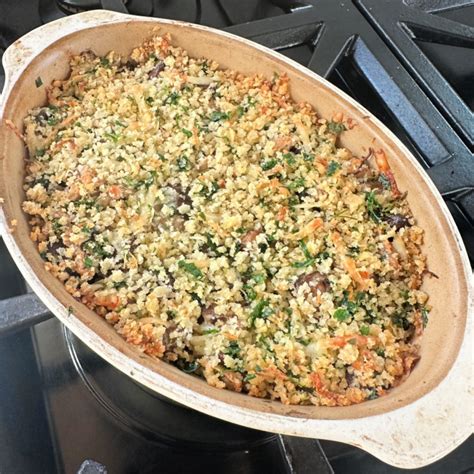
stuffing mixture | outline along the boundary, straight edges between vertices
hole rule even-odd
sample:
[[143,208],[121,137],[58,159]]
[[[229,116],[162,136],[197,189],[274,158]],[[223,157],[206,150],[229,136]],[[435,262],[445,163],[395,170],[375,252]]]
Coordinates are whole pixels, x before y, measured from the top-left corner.
[[71,59],[69,78],[55,81],[48,87],[48,105],[31,110],[23,125],[29,156],[26,167],[24,211],[30,216],[31,235],[49,271],[65,285],[69,293],[107,320],[126,341],[148,354],[203,378],[212,386],[292,404],[335,406],[348,405],[381,397],[408,374],[418,359],[418,341],[428,317],[427,295],[419,289],[427,269],[420,248],[424,233],[416,224],[403,193],[398,188],[383,150],[368,149],[366,156],[357,156],[338,144],[338,136],[356,124],[338,114],[330,120],[319,117],[309,105],[292,101],[287,76],[275,74],[272,79],[218,68],[218,64],[206,58],[192,58],[181,48],[172,46],[170,36],[157,36],[140,45],[127,58],[111,52],[102,58],[87,50]]

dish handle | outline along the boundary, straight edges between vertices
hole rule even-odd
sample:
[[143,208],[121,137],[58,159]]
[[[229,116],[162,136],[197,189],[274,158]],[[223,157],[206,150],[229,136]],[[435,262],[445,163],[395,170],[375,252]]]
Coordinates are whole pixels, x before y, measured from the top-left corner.
[[2,93],[2,97],[6,97],[10,86],[15,83],[16,79],[31,61],[35,57],[50,45],[69,34],[92,27],[104,24],[122,22],[133,18],[133,16],[125,14],[104,10],[94,10],[65,17],[36,28],[16,41],[7,48],[3,55],[2,62],[5,72],[5,84]]

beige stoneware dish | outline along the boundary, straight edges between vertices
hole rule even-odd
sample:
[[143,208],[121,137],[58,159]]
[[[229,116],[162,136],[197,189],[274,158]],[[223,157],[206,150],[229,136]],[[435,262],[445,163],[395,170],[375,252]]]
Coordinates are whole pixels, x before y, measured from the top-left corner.
[[[228,421],[258,429],[301,436],[338,440],[359,446],[387,462],[402,467],[419,467],[440,458],[459,444],[472,432],[472,347],[471,338],[472,286],[469,262],[458,232],[442,199],[415,159],[394,135],[365,109],[320,77],[294,62],[252,42],[212,29],[180,22],[142,18],[102,11],[93,11],[58,20],[31,32],[12,45],[3,56],[7,78],[0,104],[0,229],[8,249],[31,287],[58,318],[74,333],[95,351],[119,369],[147,387],[185,405]],[[22,142],[5,123],[9,119],[20,129],[28,110],[46,102],[45,87],[35,87],[35,79],[40,76],[44,84],[68,75],[68,57],[90,48],[101,56],[111,50],[125,54],[156,31],[172,33],[173,43],[186,49],[190,55],[213,58],[222,66],[249,74],[259,72],[271,77],[274,71],[288,73],[293,99],[308,101],[322,117],[331,117],[339,111],[359,124],[343,134],[340,142],[355,153],[364,154],[369,147],[385,149],[401,191],[408,191],[408,201],[418,223],[426,231],[424,248],[430,270],[440,278],[426,278],[424,285],[433,308],[422,342],[421,360],[407,380],[384,397],[357,405],[344,407],[286,406],[276,401],[258,399],[208,386],[206,382],[141,353],[127,344],[106,322],[69,295],[60,282],[43,269],[43,262],[30,238],[27,220],[21,209],[25,149]]]

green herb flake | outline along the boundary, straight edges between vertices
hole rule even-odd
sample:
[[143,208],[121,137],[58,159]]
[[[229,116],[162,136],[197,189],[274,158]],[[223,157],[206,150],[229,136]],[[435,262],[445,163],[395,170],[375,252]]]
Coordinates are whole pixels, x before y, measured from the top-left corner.
[[185,137],[191,138],[193,134],[191,131],[184,128],[181,129],[181,131],[187,136]]
[[173,92],[166,98],[165,102],[168,102],[169,104],[176,105],[178,102],[180,98],[180,94],[176,93],[178,92]]
[[311,254],[308,249],[305,242],[302,240],[300,240],[299,243],[301,249],[306,259],[306,260],[298,262],[294,262],[292,265],[293,268],[305,268],[314,264],[315,260],[315,259]]
[[297,196],[291,196],[288,201],[289,206],[293,207],[294,206],[299,204],[300,202],[299,197]]
[[295,190],[299,188],[304,187],[305,183],[305,182],[304,178],[297,178],[297,179],[291,182],[287,185],[287,188],[291,190]]
[[39,149],[36,149],[35,154],[37,157],[41,157],[44,156],[45,152],[45,149],[41,148],[37,148]]
[[327,124],[327,126],[328,130],[332,133],[335,134],[339,134],[346,130],[347,130],[344,124],[340,122],[336,122],[332,121]]
[[243,116],[245,112],[244,108],[242,106],[238,106],[235,112],[236,116],[239,118]]
[[311,154],[304,152],[303,155],[303,160],[307,162],[313,162],[315,158],[316,157],[312,154]]
[[224,112],[219,111],[216,111],[212,112],[209,118],[209,120],[213,122],[217,122],[222,120],[226,120],[229,119],[229,114]]
[[367,326],[361,326],[360,329],[360,333],[364,336],[368,336],[370,333],[370,328]]
[[101,58],[100,59],[100,65],[104,67],[108,67],[110,66],[110,62],[108,58],[103,57]]
[[345,308],[339,308],[333,313],[333,317],[337,320],[342,322],[343,321],[344,321],[350,317],[350,315],[349,311]]
[[372,389],[369,394],[367,398],[369,400],[373,400],[378,398],[379,396],[376,391],[375,389]]
[[253,281],[257,284],[261,284],[261,283],[265,282],[266,278],[267,277],[263,274],[254,274],[252,277]]
[[249,381],[254,379],[255,377],[256,379],[256,374],[250,374],[250,373],[246,375],[243,380],[245,381],[243,382],[249,382]]
[[237,341],[232,341],[227,348],[227,352],[226,350],[225,354],[230,356],[232,357],[235,357],[239,355],[241,349]]
[[421,310],[422,319],[423,323],[423,327],[425,328],[427,326],[429,318],[429,310],[425,307],[424,306]]
[[338,170],[341,168],[341,164],[335,161],[331,161],[329,162],[326,174],[328,177],[333,176],[336,172]]
[[275,159],[270,159],[272,160],[268,160],[261,163],[261,166],[262,170],[267,171],[275,167],[278,163],[279,162]]
[[120,135],[115,133],[106,133],[108,132],[104,133],[104,136],[108,138],[114,142],[115,143],[117,143],[120,137]]
[[313,257],[309,251],[305,242],[303,241],[305,240],[300,240],[299,243],[301,249],[304,255],[307,259],[309,259],[313,258]]
[[250,314],[250,325],[254,327],[256,319],[261,318],[267,318],[270,313],[264,310],[268,307],[269,301],[267,300],[261,300],[256,303],[256,304]]
[[365,202],[367,210],[369,216],[374,222],[379,223],[381,222],[383,214],[383,209],[382,205],[378,201],[374,191],[370,191],[365,194]]
[[91,268],[93,265],[93,261],[90,257],[86,257],[84,260],[84,264],[86,268]]
[[51,126],[57,125],[59,123],[59,119],[53,115],[47,120],[47,124]]
[[187,157],[183,155],[184,156],[179,157],[177,161],[177,165],[179,170],[181,171],[185,171],[189,169],[189,161]]
[[303,261],[297,262],[292,263],[292,267],[295,268],[301,269],[302,268],[306,268],[314,264],[315,260],[314,258]]
[[248,285],[244,285],[242,291],[247,302],[248,301],[249,302],[255,300],[257,295],[256,291],[250,286]]
[[185,260],[179,260],[178,263],[179,268],[184,270],[189,273],[194,277],[198,279],[202,279],[203,275],[202,271],[193,263],[184,261]]
[[146,98],[145,101],[149,106],[152,106],[154,102],[154,98],[150,96]]
[[38,88],[42,86],[43,84],[43,82],[40,76],[38,76],[35,80],[35,84],[37,89]]
[[208,329],[203,331],[203,334],[206,335],[218,334],[221,331],[218,329]]
[[219,185],[217,181],[213,181],[209,186],[204,185],[199,194],[209,199],[220,189]]
[[390,190],[391,188],[391,183],[387,176],[385,174],[381,173],[378,178],[378,180],[382,185],[385,190]]
[[294,165],[296,162],[296,158],[294,154],[290,152],[285,154],[284,153],[283,157],[289,166],[290,165]]

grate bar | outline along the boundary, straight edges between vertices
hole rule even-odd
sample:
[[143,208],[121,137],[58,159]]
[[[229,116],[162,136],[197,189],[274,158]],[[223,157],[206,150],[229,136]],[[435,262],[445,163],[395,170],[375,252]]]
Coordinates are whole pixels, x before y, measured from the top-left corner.
[[46,320],[52,317],[52,313],[48,310],[35,294],[30,293],[6,299],[0,301],[0,337],[31,326]]

